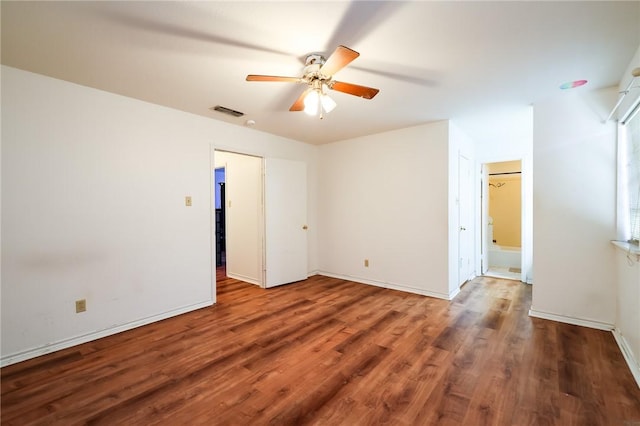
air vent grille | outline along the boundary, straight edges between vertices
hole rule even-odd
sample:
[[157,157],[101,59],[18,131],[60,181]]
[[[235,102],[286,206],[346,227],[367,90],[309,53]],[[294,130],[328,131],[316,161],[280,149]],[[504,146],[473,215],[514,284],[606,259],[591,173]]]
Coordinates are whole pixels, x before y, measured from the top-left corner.
[[219,112],[230,115],[236,117],[242,117],[245,113],[241,112],[222,106],[218,105],[214,107],[209,108],[211,109],[210,110]]

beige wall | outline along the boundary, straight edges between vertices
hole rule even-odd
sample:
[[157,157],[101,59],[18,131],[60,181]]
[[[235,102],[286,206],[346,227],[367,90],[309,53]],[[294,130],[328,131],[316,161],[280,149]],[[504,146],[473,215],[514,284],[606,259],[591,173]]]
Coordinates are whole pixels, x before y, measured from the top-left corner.
[[[503,174],[505,175],[489,176],[489,215],[493,220],[493,238],[498,245],[514,247],[521,247],[521,174]],[[520,161],[508,161],[510,162],[492,163],[489,166],[489,174],[519,172],[521,169]]]

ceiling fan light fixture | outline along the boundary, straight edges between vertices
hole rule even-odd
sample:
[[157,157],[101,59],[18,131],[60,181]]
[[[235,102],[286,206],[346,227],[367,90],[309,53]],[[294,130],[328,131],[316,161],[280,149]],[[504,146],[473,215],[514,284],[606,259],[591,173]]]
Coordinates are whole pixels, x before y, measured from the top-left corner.
[[304,108],[304,112],[309,115],[313,116],[318,114],[320,105],[320,93],[316,90],[312,90],[305,96],[304,103],[305,107]]
[[326,94],[327,86],[326,84],[322,84],[318,81],[316,81],[312,90],[305,96],[304,103],[304,111],[309,115],[314,116],[320,114],[320,118],[323,118],[323,113],[329,113],[337,106],[336,102]]
[[321,102],[323,110],[327,113],[331,112],[337,105],[335,101],[327,95],[322,95],[321,98]]

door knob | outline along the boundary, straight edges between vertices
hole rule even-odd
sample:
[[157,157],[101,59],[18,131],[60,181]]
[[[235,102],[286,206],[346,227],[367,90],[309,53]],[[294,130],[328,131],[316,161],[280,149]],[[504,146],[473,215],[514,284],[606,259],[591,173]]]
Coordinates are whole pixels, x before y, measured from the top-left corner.
[[307,230],[308,228],[308,226],[307,225],[303,225],[302,228],[303,230]]

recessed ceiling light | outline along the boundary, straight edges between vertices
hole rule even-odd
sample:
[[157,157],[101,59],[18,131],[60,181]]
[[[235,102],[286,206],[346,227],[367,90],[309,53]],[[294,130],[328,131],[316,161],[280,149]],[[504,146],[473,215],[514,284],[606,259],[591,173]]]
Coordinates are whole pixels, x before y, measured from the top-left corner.
[[577,80],[575,81],[569,82],[563,83],[565,84],[560,85],[560,89],[564,90],[579,87],[585,85],[587,82],[587,80]]

